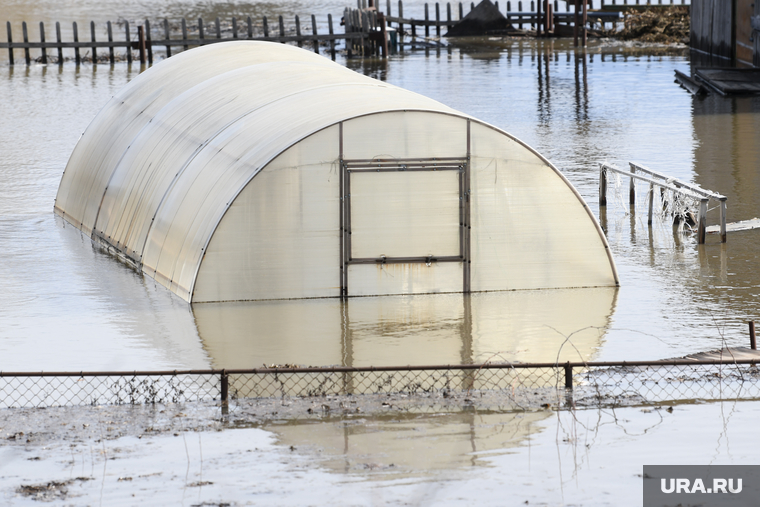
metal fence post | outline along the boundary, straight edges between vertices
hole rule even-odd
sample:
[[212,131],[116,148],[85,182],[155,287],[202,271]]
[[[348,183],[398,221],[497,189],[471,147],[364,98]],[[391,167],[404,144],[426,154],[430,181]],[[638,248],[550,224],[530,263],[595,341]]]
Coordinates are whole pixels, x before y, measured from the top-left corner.
[[572,390],[573,388],[573,369],[569,361],[564,364],[565,380],[565,388]]
[[607,206],[607,175],[605,166],[602,164],[600,164],[599,189],[599,206]]
[[228,404],[228,375],[225,368],[221,373],[221,396],[222,410],[223,414],[227,414]]
[[750,342],[751,348],[752,350],[756,350],[756,337],[755,330],[754,321],[750,321],[748,322],[749,328]]

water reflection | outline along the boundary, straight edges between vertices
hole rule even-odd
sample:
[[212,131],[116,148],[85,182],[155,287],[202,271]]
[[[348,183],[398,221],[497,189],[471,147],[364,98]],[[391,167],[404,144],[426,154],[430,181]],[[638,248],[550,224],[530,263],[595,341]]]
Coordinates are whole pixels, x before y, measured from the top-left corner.
[[326,299],[204,304],[193,305],[193,311],[200,336],[214,368],[249,368],[269,364],[365,366],[476,363],[486,361],[543,361],[590,360],[601,345],[614,308],[617,288],[569,290],[519,291],[466,295],[456,294],[354,298],[343,302],[338,299]]
[[454,473],[469,466],[487,466],[494,450],[503,455],[523,445],[543,430],[540,423],[552,415],[552,411],[499,413],[484,411],[438,414],[400,413],[389,409],[390,415],[364,419],[363,417],[305,421],[291,421],[285,424],[267,427],[278,435],[278,444],[302,449],[306,446],[319,451],[322,465],[337,472],[348,473],[378,471],[384,474],[376,478],[387,478],[388,473],[405,477],[438,476],[443,471]]

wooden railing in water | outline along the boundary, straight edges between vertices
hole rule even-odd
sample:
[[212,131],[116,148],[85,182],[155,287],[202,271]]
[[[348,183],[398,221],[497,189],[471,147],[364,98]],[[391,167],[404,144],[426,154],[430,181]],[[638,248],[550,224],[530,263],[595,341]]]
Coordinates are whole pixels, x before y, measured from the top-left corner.
[[73,22],[72,27],[73,41],[63,41],[61,35],[61,26],[59,22],[55,23],[56,40],[47,41],[44,23],[39,23],[39,42],[30,42],[27,23],[22,23],[22,42],[13,42],[12,23],[6,22],[7,42],[0,42],[0,49],[7,48],[10,65],[14,64],[14,49],[23,49],[25,64],[30,65],[33,60],[30,49],[40,49],[40,57],[34,60],[44,64],[48,63],[48,50],[57,50],[57,63],[62,64],[65,60],[63,56],[63,49],[74,49],[74,59],[78,65],[83,61],[80,50],[92,50],[92,55],[89,60],[98,63],[98,49],[108,49],[108,57],[103,60],[113,64],[116,60],[115,49],[125,48],[127,62],[133,62],[132,50],[138,52],[137,58],[142,63],[152,63],[154,47],[165,47],[166,56],[170,58],[173,48],[181,47],[184,51],[191,47],[232,40],[249,40],[268,41],[284,43],[295,42],[299,45],[311,44],[315,52],[319,53],[320,43],[328,42],[331,58],[335,59],[336,41],[367,38],[367,34],[362,32],[344,33],[334,33],[332,15],[327,14],[328,33],[319,35],[315,16],[311,14],[311,34],[302,34],[299,16],[295,16],[295,34],[286,33],[283,17],[278,17],[278,26],[270,32],[267,17],[263,17],[261,27],[257,26],[255,31],[252,18],[248,17],[242,22],[232,17],[230,36],[223,37],[219,17],[214,22],[214,33],[209,37],[205,32],[205,26],[202,18],[198,19],[197,34],[189,35],[186,20],[181,19],[181,37],[172,39],[169,21],[166,18],[159,29],[164,37],[157,39],[153,38],[150,22],[146,19],[143,25],[137,26],[137,35],[132,32],[128,21],[124,22],[123,32],[125,37],[121,40],[114,40],[114,27],[110,21],[106,23],[107,40],[96,40],[96,24],[90,21],[90,40],[80,40],[77,23]]

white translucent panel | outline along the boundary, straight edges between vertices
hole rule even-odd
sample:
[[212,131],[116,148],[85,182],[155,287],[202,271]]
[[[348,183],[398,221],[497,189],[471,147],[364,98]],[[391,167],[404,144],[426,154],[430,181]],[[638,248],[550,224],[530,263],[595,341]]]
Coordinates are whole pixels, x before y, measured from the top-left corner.
[[258,63],[287,59],[301,61],[326,61],[321,56],[286,45],[271,43],[229,42],[199,47],[190,51],[180,53],[146,70],[121,89],[101,110],[83,134],[70,158],[60,184],[56,200],[56,211],[88,234],[93,227],[107,183],[116,165],[135,137],[160,109],[177,96],[199,83],[233,69]]
[[399,111],[377,116],[366,116],[355,118],[345,123],[344,136],[344,159],[364,159],[378,157],[404,158],[465,157],[467,153],[466,136],[467,121],[462,116],[439,115],[433,120],[426,112],[416,111]]
[[459,171],[350,172],[350,182],[351,258],[446,256],[460,256],[460,214]]
[[333,126],[309,137],[284,152],[257,174],[235,200],[215,231],[207,249],[199,271],[193,296],[195,302],[340,296],[339,224],[339,182],[336,163],[339,147],[338,126]]
[[472,291],[488,290],[612,286],[616,284],[614,268],[608,255],[606,243],[594,219],[589,213],[583,200],[557,171],[532,151],[520,143],[489,127],[473,122],[471,127],[472,143],[471,176]]
[[[260,64],[231,71],[208,80],[187,91],[165,106],[135,138],[111,177],[103,199],[95,229],[98,234],[139,264],[141,261],[146,238],[163,199],[175,180],[183,177],[183,171],[200,149],[231,124],[245,116],[256,115],[260,107],[299,92],[333,85],[372,82],[368,78],[325,60],[327,64],[299,62],[299,69],[306,74],[321,77],[314,80],[303,80],[300,75],[287,72],[292,65],[292,61]],[[337,159],[338,142],[336,137],[334,144],[336,153],[330,160]],[[278,80],[278,87],[270,85],[274,80]]]
[[[345,118],[404,105],[448,109],[435,102],[405,90],[380,84],[351,84],[305,90],[260,107],[255,115],[247,115],[232,123],[203,145],[183,170],[182,177],[173,182],[164,199],[148,235],[143,255],[143,271],[188,301],[206,244],[227,208],[246,184],[259,170],[280,153],[310,134],[337,123]],[[342,103],[340,108],[332,107],[337,103]]]
[[348,294],[354,296],[404,294],[423,294],[447,292],[461,292],[463,288],[463,279],[462,262],[433,262],[429,265],[422,263],[373,264],[349,265],[348,274]]

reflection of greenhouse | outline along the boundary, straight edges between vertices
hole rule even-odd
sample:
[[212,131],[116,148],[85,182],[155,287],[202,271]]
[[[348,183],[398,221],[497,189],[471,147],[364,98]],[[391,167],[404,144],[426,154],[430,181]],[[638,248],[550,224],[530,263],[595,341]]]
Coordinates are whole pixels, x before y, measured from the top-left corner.
[[453,294],[356,298],[342,302],[337,299],[226,303],[195,305],[193,311],[200,336],[215,368],[250,368],[273,364],[365,366],[439,364],[465,364],[492,361],[551,362],[590,360],[599,346],[613,308],[616,288],[578,290],[516,291],[467,295]]

